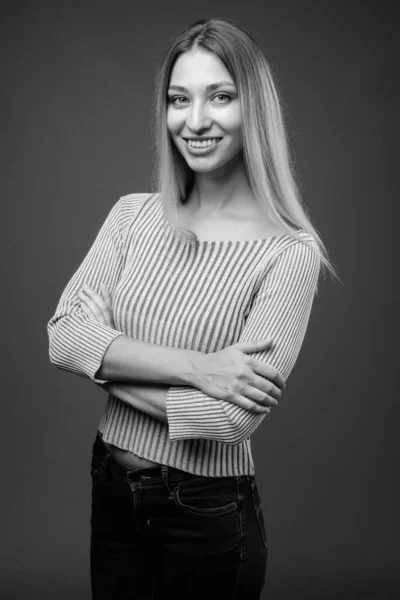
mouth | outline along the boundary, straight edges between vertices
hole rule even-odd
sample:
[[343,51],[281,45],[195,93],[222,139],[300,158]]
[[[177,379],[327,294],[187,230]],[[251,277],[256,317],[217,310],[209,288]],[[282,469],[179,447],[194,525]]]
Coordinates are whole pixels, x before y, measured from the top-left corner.
[[221,137],[218,137],[214,138],[209,138],[200,140],[200,139],[187,138],[183,138],[186,144],[191,148],[198,148],[200,149],[207,148],[207,149],[215,146],[220,143],[222,139]]

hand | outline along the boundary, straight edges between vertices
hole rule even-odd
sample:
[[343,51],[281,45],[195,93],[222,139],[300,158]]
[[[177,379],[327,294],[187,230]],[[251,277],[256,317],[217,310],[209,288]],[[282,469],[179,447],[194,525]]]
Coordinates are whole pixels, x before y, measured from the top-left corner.
[[114,329],[115,329],[112,306],[112,300],[111,295],[107,287],[103,284],[100,285],[101,295],[87,285],[83,285],[82,289],[78,291],[78,296],[81,300],[80,305],[81,310],[90,318]]
[[195,365],[198,380],[194,385],[208,395],[237,405],[251,412],[262,413],[270,412],[270,407],[277,406],[282,391],[286,386],[284,379],[276,369],[260,360],[247,356],[247,354],[267,349],[272,345],[271,339],[238,343],[227,347],[220,351],[201,355]]

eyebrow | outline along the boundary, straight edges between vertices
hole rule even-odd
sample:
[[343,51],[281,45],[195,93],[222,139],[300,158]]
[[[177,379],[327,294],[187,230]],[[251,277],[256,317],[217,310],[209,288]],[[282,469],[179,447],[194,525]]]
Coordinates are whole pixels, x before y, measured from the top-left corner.
[[[217,83],[211,84],[205,88],[208,91],[212,91],[226,85],[233,87],[236,87],[234,83],[232,82],[226,81],[222,81]],[[168,89],[173,90],[184,92],[188,92],[187,88],[186,88],[182,86],[174,85],[170,85]]]

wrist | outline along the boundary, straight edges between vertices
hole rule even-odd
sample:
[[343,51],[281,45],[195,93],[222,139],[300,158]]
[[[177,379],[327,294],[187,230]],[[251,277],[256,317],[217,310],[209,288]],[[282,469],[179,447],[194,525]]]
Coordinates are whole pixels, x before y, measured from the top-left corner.
[[200,389],[201,373],[202,373],[201,366],[202,361],[204,358],[204,353],[196,351],[184,350],[183,359],[179,372],[177,384],[180,385],[188,385]]

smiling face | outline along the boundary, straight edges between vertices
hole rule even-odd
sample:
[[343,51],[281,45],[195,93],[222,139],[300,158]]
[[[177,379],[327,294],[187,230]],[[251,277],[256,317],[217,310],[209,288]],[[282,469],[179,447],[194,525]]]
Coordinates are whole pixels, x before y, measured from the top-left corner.
[[204,173],[225,170],[235,164],[236,160],[242,157],[241,109],[237,88],[222,61],[213,53],[197,48],[179,55],[171,74],[168,92],[167,125],[172,139],[177,148],[193,171]]

